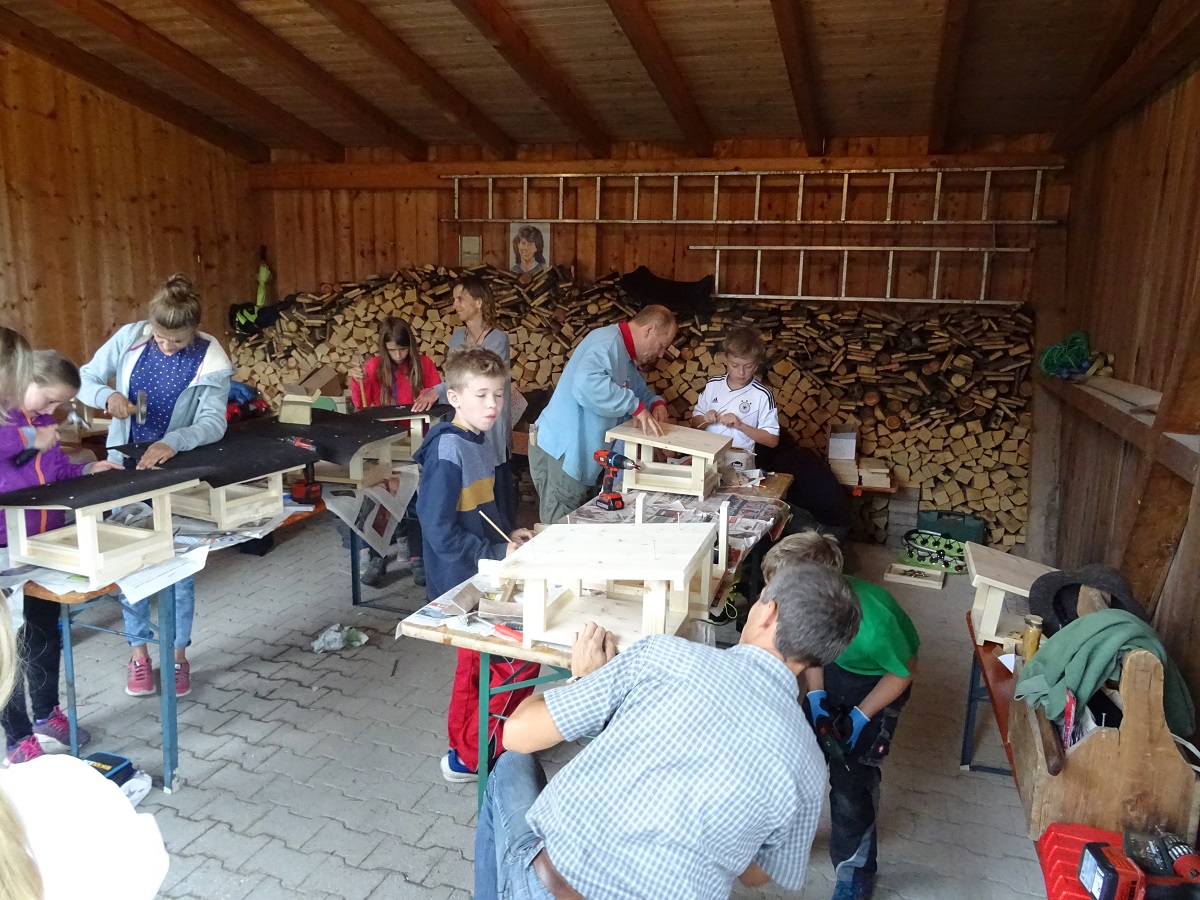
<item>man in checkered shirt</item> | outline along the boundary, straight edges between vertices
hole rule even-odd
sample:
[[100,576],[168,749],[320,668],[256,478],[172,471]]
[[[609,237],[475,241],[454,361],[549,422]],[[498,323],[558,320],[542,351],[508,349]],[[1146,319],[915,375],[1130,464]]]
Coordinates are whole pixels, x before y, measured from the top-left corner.
[[[475,900],[495,898],[652,898],[698,900],[728,898],[735,878],[752,887],[772,881],[795,891],[802,886],[826,782],[826,764],[798,701],[797,677],[808,667],[827,665],[843,651],[857,632],[861,613],[856,598],[837,574],[812,564],[794,563],[777,570],[750,612],[739,645],[724,651],[665,635],[646,637],[617,655],[613,636],[591,623],[576,638],[571,669],[578,680],[524,700],[506,724],[506,752],[498,762],[478,818]],[[549,784],[533,753],[587,735],[596,736]]]

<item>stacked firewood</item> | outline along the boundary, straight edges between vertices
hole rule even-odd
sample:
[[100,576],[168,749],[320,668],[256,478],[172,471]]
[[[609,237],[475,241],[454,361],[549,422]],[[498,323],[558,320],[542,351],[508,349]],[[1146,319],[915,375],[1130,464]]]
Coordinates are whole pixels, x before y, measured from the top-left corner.
[[[734,324],[752,325],[767,338],[770,355],[766,380],[774,390],[784,427],[799,444],[823,450],[828,432],[835,427],[857,427],[861,457],[888,461],[901,485],[920,487],[922,508],[965,510],[988,520],[992,544],[1011,545],[1023,539],[1027,509],[1032,347],[1032,320],[1027,312],[988,308],[821,305],[761,302],[718,303],[711,315],[681,319],[678,339],[646,377],[679,419],[689,415],[708,376],[720,373],[719,349],[724,333]],[[413,325],[426,353],[440,363],[456,320],[451,305],[450,283],[463,271],[426,265],[356,284],[324,285],[319,293],[298,294],[273,327],[233,343],[237,375],[274,400],[283,384],[294,382],[325,363],[342,372],[378,351],[378,320],[387,315],[401,315]],[[511,337],[513,378],[520,390],[553,386],[574,345],[592,328],[629,318],[638,306],[623,294],[614,275],[585,285],[560,266],[530,278],[486,266],[468,270],[489,282],[496,300],[499,325]],[[867,537],[882,538],[887,528],[886,504],[880,499],[867,505]]]

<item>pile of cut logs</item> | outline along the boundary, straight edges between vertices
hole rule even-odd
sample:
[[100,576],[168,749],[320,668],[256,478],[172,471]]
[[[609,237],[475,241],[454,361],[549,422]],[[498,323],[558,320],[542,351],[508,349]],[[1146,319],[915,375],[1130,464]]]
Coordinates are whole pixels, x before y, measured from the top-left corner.
[[[1023,541],[1027,515],[1032,345],[1032,319],[1025,310],[1000,311],[989,308],[821,305],[719,302],[711,317],[683,319],[674,345],[647,375],[647,381],[681,419],[690,412],[708,376],[720,373],[719,349],[724,332],[734,324],[751,324],[767,338],[770,357],[767,381],[774,391],[784,426],[799,444],[823,450],[828,431],[835,427],[858,427],[860,456],[888,461],[901,485],[921,487],[921,507],[967,511],[988,520],[992,545],[1011,545]],[[389,314],[407,318],[421,339],[423,351],[440,364],[455,321],[449,283],[463,271],[426,265],[355,284],[325,285],[319,294],[298,294],[275,325],[254,336],[234,341],[236,374],[274,400],[283,386],[325,363],[342,372],[378,350],[378,320]],[[574,282],[567,268],[548,269],[531,280],[487,266],[468,270],[489,282],[496,300],[499,325],[511,337],[513,378],[520,390],[552,386],[575,345],[590,329],[630,317],[638,307],[619,288],[615,274],[588,285]],[[881,541],[887,530],[886,503],[869,502],[859,536]]]

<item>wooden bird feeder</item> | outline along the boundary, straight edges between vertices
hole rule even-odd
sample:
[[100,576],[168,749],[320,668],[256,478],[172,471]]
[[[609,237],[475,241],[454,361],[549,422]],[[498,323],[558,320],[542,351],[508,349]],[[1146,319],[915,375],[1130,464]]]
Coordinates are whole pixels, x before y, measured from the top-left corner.
[[627,647],[645,634],[675,634],[688,618],[706,616],[713,593],[714,577],[719,582],[724,572],[724,555],[714,564],[713,553],[725,529],[723,523],[698,524],[552,524],[500,563],[497,576],[524,582],[524,645],[529,648],[535,640],[568,645],[586,622],[595,622],[616,635],[619,647]]
[[[625,441],[625,455],[639,463],[640,469],[625,470],[623,474],[623,490],[659,491],[694,496],[702,500],[709,496],[719,481],[717,457],[732,445],[731,437],[676,425],[663,425],[664,433],[661,437],[645,434],[635,424],[626,423],[607,431],[605,441]],[[654,462],[654,453],[656,449],[678,453],[691,459],[680,464]]]
[[227,530],[279,515],[283,510],[283,474],[304,468],[295,466],[269,474],[265,477],[217,487],[201,482],[196,486],[173,495],[174,511],[179,514],[214,523],[219,530]]
[[[51,531],[30,535],[26,526],[25,510],[31,508],[72,509],[67,505],[5,506],[10,560],[14,563],[24,563],[88,577],[93,588],[101,587],[150,564],[170,559],[174,554],[171,499],[176,492],[196,487],[200,483],[194,479],[176,484],[76,508],[74,523]],[[102,519],[106,512],[135,502],[153,500],[152,529],[119,525]]]

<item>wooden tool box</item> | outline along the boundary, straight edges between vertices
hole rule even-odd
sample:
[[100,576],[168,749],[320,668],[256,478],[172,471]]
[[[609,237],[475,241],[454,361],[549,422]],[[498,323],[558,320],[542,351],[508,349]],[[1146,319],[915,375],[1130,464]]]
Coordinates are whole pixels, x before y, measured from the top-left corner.
[[1052,822],[1078,823],[1117,832],[1132,829],[1149,830],[1158,825],[1193,841],[1200,818],[1200,792],[1196,775],[1173,742],[1163,714],[1163,668],[1155,655],[1145,650],[1133,650],[1124,659],[1120,684],[1123,718],[1119,728],[1098,728],[1066,751],[1066,761],[1059,775],[1050,776],[1034,710],[1020,699],[1011,702],[1008,736],[1013,754],[1014,772],[1031,839],[1037,840]]
[[[705,500],[716,487],[719,480],[717,457],[732,444],[732,439],[726,436],[676,425],[663,425],[664,433],[661,437],[645,434],[635,424],[626,423],[607,431],[605,441],[625,441],[625,455],[637,462],[641,468],[624,471],[622,490],[660,491],[694,496]],[[653,460],[655,449],[675,452],[691,459],[681,464],[658,463]]]

